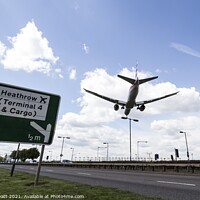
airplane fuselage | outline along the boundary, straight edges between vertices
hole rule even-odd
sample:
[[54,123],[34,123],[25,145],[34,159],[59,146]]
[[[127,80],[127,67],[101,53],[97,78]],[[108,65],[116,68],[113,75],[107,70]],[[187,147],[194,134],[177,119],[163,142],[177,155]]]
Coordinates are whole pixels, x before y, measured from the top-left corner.
[[123,113],[127,116],[130,112],[131,109],[135,106],[136,98],[138,94],[139,90],[139,85],[138,83],[134,83],[133,86],[132,84],[129,90],[129,94],[128,99],[126,105],[125,112]]

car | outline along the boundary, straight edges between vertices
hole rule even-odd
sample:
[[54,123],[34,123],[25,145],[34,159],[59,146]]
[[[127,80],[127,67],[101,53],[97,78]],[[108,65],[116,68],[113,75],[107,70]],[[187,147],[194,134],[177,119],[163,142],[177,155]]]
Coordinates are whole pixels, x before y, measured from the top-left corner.
[[65,164],[72,164],[72,161],[68,160],[62,160],[62,163]]

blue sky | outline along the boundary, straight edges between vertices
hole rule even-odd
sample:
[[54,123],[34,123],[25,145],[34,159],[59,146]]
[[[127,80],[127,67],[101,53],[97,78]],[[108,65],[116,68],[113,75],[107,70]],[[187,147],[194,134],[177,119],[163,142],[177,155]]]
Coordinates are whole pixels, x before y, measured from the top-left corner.
[[[182,158],[185,157],[184,137],[177,132],[181,127],[189,132],[191,151],[197,158],[200,150],[197,146],[200,141],[197,136],[200,106],[199,85],[200,46],[199,37],[200,33],[199,10],[199,2],[195,0],[190,1],[182,0],[170,0],[166,1],[152,0],[128,0],[124,1],[116,0],[88,0],[78,1],[32,0],[28,1],[22,0],[0,0],[0,58],[1,82],[57,94],[61,95],[61,102],[56,133],[54,143],[46,149],[54,149],[54,158],[59,154],[61,142],[56,136],[68,134],[72,139],[66,142],[66,152],[63,156],[70,157],[70,147],[75,148],[76,152],[83,152],[81,156],[95,157],[97,148],[105,140],[111,143],[110,152],[111,156],[128,156],[129,149],[128,125],[120,119],[122,112],[116,113],[113,109],[113,105],[85,94],[81,88],[85,87],[126,101],[129,85],[121,80],[117,80],[116,75],[120,72],[133,77],[135,64],[139,62],[139,76],[143,77],[158,75],[158,79],[141,87],[140,100],[156,97],[169,92],[180,91],[179,96],[171,99],[149,105],[145,111],[141,113],[136,110],[132,111],[131,117],[137,117],[141,120],[136,126],[135,142],[142,138],[149,140],[148,145],[144,146],[144,158],[147,151],[153,153],[160,152],[165,158],[173,153],[174,146],[179,143],[178,147],[182,153]],[[6,153],[6,144],[2,144],[1,155]],[[155,142],[158,138],[164,143],[156,146]],[[123,152],[117,152],[117,147],[123,148]],[[12,144],[13,149],[17,146]],[[106,132],[105,136],[102,132]]]

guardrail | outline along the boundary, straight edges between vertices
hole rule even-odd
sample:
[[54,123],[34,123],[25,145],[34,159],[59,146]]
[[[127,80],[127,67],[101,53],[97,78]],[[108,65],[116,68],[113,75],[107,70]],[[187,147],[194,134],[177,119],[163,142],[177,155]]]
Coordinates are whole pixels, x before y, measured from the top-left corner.
[[177,164],[165,163],[167,164],[161,163],[73,163],[69,164],[59,163],[44,163],[41,165],[46,166],[56,166],[63,167],[86,168],[101,169],[120,170],[136,170],[143,171],[162,172],[173,172],[192,173],[199,173],[200,175],[200,164],[190,164],[192,163],[184,164]]
[[[200,176],[200,162],[190,163],[185,162],[179,163],[175,163],[159,162],[161,163],[155,162],[146,162],[142,163],[138,162],[134,163],[127,163],[129,162],[124,163],[120,163],[116,162],[117,163],[109,162],[86,162],[80,163],[82,162],[72,163],[58,163],[44,162],[43,161],[42,166],[56,167],[77,168],[104,169],[117,170],[132,171],[130,170],[139,171],[163,172],[192,173],[199,174]],[[36,162],[35,164],[29,163],[15,163],[18,165],[36,165]],[[4,164],[2,163],[0,163],[0,164]]]

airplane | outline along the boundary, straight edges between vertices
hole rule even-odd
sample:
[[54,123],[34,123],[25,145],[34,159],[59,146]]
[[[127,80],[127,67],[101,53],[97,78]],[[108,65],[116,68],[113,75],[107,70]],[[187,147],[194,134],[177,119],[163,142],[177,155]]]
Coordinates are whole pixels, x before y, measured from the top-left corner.
[[136,99],[137,96],[139,91],[139,85],[143,84],[144,83],[158,78],[158,76],[156,76],[144,79],[139,79],[137,75],[137,69],[136,67],[136,72],[135,79],[134,79],[120,75],[118,75],[118,77],[132,84],[129,90],[129,93],[127,102],[112,98],[104,96],[95,92],[88,90],[84,88],[83,89],[87,92],[91,94],[101,98],[110,102],[114,103],[114,110],[117,111],[119,110],[119,106],[121,106],[121,109],[125,109],[124,113],[127,117],[128,116],[132,108],[135,107],[141,111],[144,111],[146,107],[145,108],[145,104],[151,103],[177,94],[180,91],[156,98],[148,100],[142,101],[137,102]]

